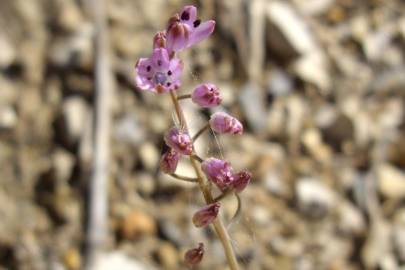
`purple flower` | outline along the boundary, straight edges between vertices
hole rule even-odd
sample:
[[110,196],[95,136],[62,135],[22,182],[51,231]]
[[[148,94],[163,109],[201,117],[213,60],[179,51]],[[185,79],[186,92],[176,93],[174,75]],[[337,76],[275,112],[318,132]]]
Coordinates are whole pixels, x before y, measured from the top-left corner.
[[175,127],[173,127],[165,134],[164,139],[167,145],[174,149],[176,151],[184,155],[191,155],[193,149],[192,145],[192,141],[188,133]]
[[199,264],[201,261],[203,257],[204,253],[204,245],[203,243],[199,243],[197,248],[194,248],[187,251],[184,256],[185,263],[189,266],[193,266]]
[[169,174],[174,173],[177,167],[178,162],[181,156],[179,153],[174,150],[170,148],[169,150],[162,155],[160,162],[160,169],[165,173]]
[[220,202],[215,202],[204,207],[195,213],[192,219],[193,223],[196,227],[204,227],[210,224],[217,217],[219,210],[220,206]]
[[219,159],[213,158],[208,158],[201,163],[201,168],[206,175],[208,179],[212,182],[222,191],[224,191],[229,188],[233,181],[234,180],[230,163]]
[[170,19],[168,25],[166,33],[167,37],[167,49],[171,52],[177,52],[181,50],[189,47],[201,41],[211,35],[214,30],[215,26],[215,21],[211,20],[203,22],[197,18],[197,11],[196,7],[190,5],[184,7],[180,15],[177,14]]
[[220,104],[222,100],[219,95],[219,91],[218,87],[213,84],[209,83],[205,83],[205,84],[198,85],[194,90],[191,97],[193,102],[201,106],[201,107],[205,107],[207,108],[216,106]]
[[246,171],[242,171],[233,175],[234,181],[233,179],[232,185],[235,191],[236,192],[238,193],[244,190],[249,183],[251,179],[252,175],[250,172]]
[[145,90],[149,90],[153,92],[162,93],[167,92],[171,90],[177,90],[181,84],[180,79],[181,74],[183,69],[183,65],[181,60],[177,58],[169,59],[169,56],[167,50],[163,48],[155,48],[151,57],[149,58],[143,58],[139,59],[137,63],[135,68],[136,74],[136,84],[140,89]]
[[243,127],[241,123],[234,117],[224,112],[217,112],[212,115],[209,122],[212,129],[213,130],[218,133],[237,134],[242,134],[243,130]]

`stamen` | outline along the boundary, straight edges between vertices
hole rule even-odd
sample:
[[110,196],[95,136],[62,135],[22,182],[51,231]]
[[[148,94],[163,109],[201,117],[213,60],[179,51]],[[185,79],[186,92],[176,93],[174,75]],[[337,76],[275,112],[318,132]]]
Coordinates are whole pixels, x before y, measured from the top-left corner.
[[172,75],[172,71],[170,70],[167,72],[168,76],[171,76]]
[[147,72],[150,72],[151,68],[152,67],[148,65],[146,69],[147,69]]

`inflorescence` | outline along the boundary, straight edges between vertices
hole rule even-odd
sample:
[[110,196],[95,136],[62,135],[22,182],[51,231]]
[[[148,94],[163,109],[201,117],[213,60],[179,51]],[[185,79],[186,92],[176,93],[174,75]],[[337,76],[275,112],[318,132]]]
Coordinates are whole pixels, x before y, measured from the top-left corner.
[[[179,105],[178,100],[185,98],[190,98],[194,104],[204,108],[210,108],[220,105],[222,101],[219,88],[211,83],[204,83],[196,86],[192,93],[178,97],[175,93],[181,86],[181,77],[183,69],[183,62],[178,56],[179,52],[207,38],[213,33],[216,21],[210,20],[202,22],[197,16],[197,8],[190,5],[183,8],[180,14],[175,15],[169,19],[166,30],[157,33],[153,40],[153,51],[151,57],[139,59],[135,66],[136,76],[135,81],[138,88],[160,94],[170,93],[177,111],[180,123],[185,122],[184,116]],[[206,126],[201,129],[195,136],[191,137],[188,132],[187,126],[183,123],[180,127],[171,127],[164,136],[164,140],[169,148],[162,156],[160,162],[161,171],[178,179],[197,183],[203,179],[180,176],[175,173],[178,162],[182,155],[197,157],[193,144],[200,134],[209,128],[218,134],[243,134],[243,126],[236,118],[224,112],[215,112],[210,118]],[[220,204],[219,200],[229,194],[237,194],[244,190],[251,179],[251,173],[247,171],[234,172],[230,162],[212,157],[204,159],[198,158],[200,162],[200,169],[208,180],[215,185],[222,194],[210,202],[195,213],[192,219],[193,224],[200,228],[209,225],[216,219],[220,209]],[[194,265],[200,263],[204,252],[204,245],[200,242],[198,247],[187,251],[185,255],[185,262],[189,265]]]

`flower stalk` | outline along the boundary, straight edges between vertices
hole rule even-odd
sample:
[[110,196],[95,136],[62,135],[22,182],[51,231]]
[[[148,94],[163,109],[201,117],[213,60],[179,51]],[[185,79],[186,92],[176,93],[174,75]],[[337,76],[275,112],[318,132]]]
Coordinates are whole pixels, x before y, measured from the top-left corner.
[[[224,250],[229,266],[231,270],[238,270],[239,266],[232,246],[230,240],[229,236],[222,221],[220,217],[217,217],[212,223],[217,234],[223,246]],[[212,195],[206,180],[200,166],[198,162],[192,154],[189,158],[197,176],[198,184],[206,203],[209,204],[213,203],[214,199]],[[174,91],[170,91],[171,98],[176,112],[177,117],[180,123],[184,123],[184,129],[188,131],[187,125],[185,121],[184,115],[180,105],[178,101],[176,93]],[[195,154],[194,142],[192,139],[193,149],[193,153]]]

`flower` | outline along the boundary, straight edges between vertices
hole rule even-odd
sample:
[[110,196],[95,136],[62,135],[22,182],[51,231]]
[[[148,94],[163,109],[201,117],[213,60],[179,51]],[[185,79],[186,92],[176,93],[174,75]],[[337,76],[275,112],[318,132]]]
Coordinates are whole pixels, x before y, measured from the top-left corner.
[[169,174],[174,173],[177,167],[178,162],[181,156],[180,154],[171,148],[163,154],[160,160],[160,169],[165,173]]
[[217,217],[219,210],[220,206],[220,202],[216,202],[205,206],[195,213],[192,219],[193,224],[197,227],[204,227],[210,224]]
[[212,182],[222,191],[224,191],[228,189],[234,180],[232,170],[230,163],[219,159],[213,158],[208,158],[202,162],[201,167],[202,171],[206,174],[207,178]]
[[209,83],[205,83],[205,84],[198,85],[194,90],[191,96],[193,102],[203,107],[207,108],[216,106],[220,104],[222,100],[219,95],[219,91],[218,87],[213,84]]
[[191,5],[189,5],[184,7],[180,15],[178,13],[169,20],[167,29],[166,33],[167,41],[167,48],[170,53],[179,51],[189,47],[201,41],[206,38],[212,34],[215,28],[215,21],[211,20],[203,22],[197,18],[197,8]]
[[252,175],[250,172],[246,171],[242,171],[233,175],[234,181],[233,179],[232,185],[233,189],[238,193],[244,190],[249,183],[251,179]]
[[203,257],[204,253],[204,245],[203,243],[199,243],[197,248],[194,248],[187,251],[184,256],[185,263],[190,266],[192,266],[196,265],[200,263]]
[[165,48],[166,46],[166,35],[164,31],[161,31],[155,34],[153,41],[153,47],[154,49],[159,48]]
[[[180,79],[181,74],[183,69],[183,65],[181,60],[177,58],[169,59],[168,53],[165,48],[154,48],[151,58],[142,58],[137,61],[135,69],[136,73],[136,84],[140,89],[145,90],[149,90],[153,92],[162,93],[167,92],[171,90],[177,90],[181,84]],[[155,43],[156,47],[158,42]]]
[[176,151],[184,155],[191,155],[193,149],[192,145],[192,141],[188,133],[175,127],[173,127],[165,134],[164,139],[167,145],[174,149]]
[[242,134],[243,130],[243,127],[241,123],[234,117],[224,112],[217,112],[212,115],[209,122],[212,129],[213,130],[218,133],[229,134]]

